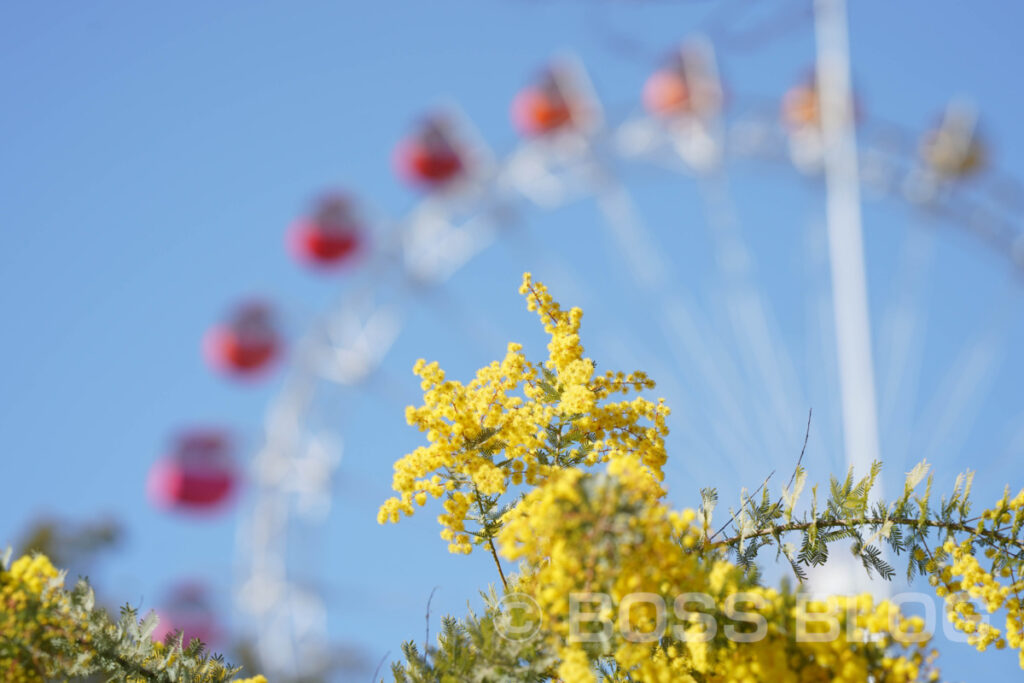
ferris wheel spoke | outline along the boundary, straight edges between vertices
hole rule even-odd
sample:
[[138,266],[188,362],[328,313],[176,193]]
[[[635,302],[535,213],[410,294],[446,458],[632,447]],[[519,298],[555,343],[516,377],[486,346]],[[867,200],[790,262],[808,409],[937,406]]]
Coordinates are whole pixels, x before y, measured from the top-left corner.
[[926,414],[923,428],[928,430],[930,434],[922,455],[932,462],[945,464],[953,454],[960,452],[971,425],[977,417],[981,404],[980,397],[990,389],[1003,352],[1001,341],[989,332],[969,344],[960,354],[940,385],[935,399]]
[[1006,355],[1007,329],[1013,312],[1019,305],[1020,294],[1015,288],[1010,290],[1002,301],[997,302],[987,325],[966,341],[939,384],[934,397],[923,413],[920,426],[923,456],[940,466],[950,464],[950,460],[962,451],[963,445],[984,404],[981,398],[989,392]]
[[[659,394],[667,397],[673,408],[668,420],[673,433],[680,434],[688,442],[684,457],[668,461],[668,465],[682,473],[685,482],[708,481],[715,468],[723,464],[721,457],[723,453],[741,453],[743,446],[736,438],[735,431],[729,427],[718,431],[712,421],[722,422],[721,417],[709,414],[702,401],[690,396],[675,373],[670,370],[662,359],[651,348],[641,353],[642,346],[633,335],[620,332],[613,337],[605,339],[603,346],[624,363],[624,367],[646,367],[656,380]],[[740,476],[737,459],[727,457],[723,460],[734,476]]]
[[[813,422],[809,440],[816,446],[815,451],[826,454],[828,469],[841,471],[845,466],[841,448],[842,440],[841,416],[836,406],[840,391],[838,382],[833,303],[829,289],[827,272],[819,272],[807,290],[805,305],[809,334],[813,340],[808,353],[806,375],[809,379],[807,388],[812,400],[809,407],[813,409]],[[820,225],[816,231],[820,237]]]
[[773,338],[764,310],[758,297],[747,294],[730,303],[728,307],[735,338],[742,341],[740,352],[744,359],[748,374],[766,393],[766,401],[761,408],[764,433],[773,435],[774,441],[773,449],[786,450],[795,442],[798,420],[793,419],[802,412],[801,401],[795,398],[792,383],[785,380],[783,372],[788,372],[790,367],[785,346]]
[[890,416],[899,406],[914,402],[914,397],[905,395],[908,390],[917,386],[914,359],[921,356],[927,319],[924,309],[927,292],[928,271],[934,254],[934,238],[925,228],[911,228],[905,241],[898,268],[898,291],[882,315],[879,333],[881,340],[880,366],[882,370],[880,381],[880,405],[882,414]]
[[[708,392],[723,409],[707,409],[704,401],[694,401],[705,408],[702,423],[712,426],[712,435],[724,447],[718,452],[725,453],[732,467],[742,464],[740,456],[758,452],[758,442],[742,419],[742,410],[734,397],[742,394],[742,387],[736,373],[724,369],[729,360],[724,354],[716,358],[705,340],[714,339],[710,327],[701,323],[692,306],[688,306],[679,295],[664,292],[664,268],[657,250],[647,242],[643,227],[635,213],[628,195],[623,189],[617,189],[616,196],[602,205],[609,230],[619,245],[633,248],[630,272],[635,286],[655,300],[654,310],[662,331],[671,342],[672,352],[681,368],[697,368],[691,384]],[[571,273],[571,267],[543,249],[538,255],[552,273]],[[585,287],[586,279],[574,277],[567,287],[578,290],[583,298],[594,298],[579,288]],[[640,265],[648,262],[648,256],[656,264],[653,272]],[[651,344],[649,339],[633,340],[637,348]],[[724,387],[732,377],[731,391]]]
[[930,267],[934,257],[935,241],[933,232],[923,225],[909,227],[901,252],[897,274],[897,292],[882,315],[879,331],[879,383],[880,427],[887,453],[903,467],[918,459],[910,450],[912,432],[909,426],[913,421],[913,407],[918,401],[928,319],[926,306],[928,297]]
[[725,286],[725,301],[731,328],[748,373],[767,392],[770,409],[762,420],[767,434],[774,434],[778,448],[785,450],[799,436],[796,415],[802,414],[806,407],[796,377],[795,365],[785,343],[778,332],[775,317],[754,281],[754,259],[742,236],[729,193],[727,181],[721,170],[702,177],[701,191],[716,253],[716,263]]
[[620,184],[607,182],[605,189],[598,191],[597,203],[605,218],[604,223],[622,254],[631,276],[640,288],[647,291],[658,292],[664,290],[668,273],[668,269],[652,239],[641,222],[631,199],[625,190]]
[[[702,383],[728,416],[728,428],[715,419],[717,436],[731,441],[731,433],[737,433],[746,445],[730,453],[730,457],[737,459],[763,453],[769,440],[765,436],[775,433],[775,444],[786,443],[785,435],[777,431],[780,424],[803,412],[801,407],[788,415],[783,392],[775,391],[772,399],[775,415],[767,415],[760,411],[761,436],[750,433],[738,398],[750,394],[727,354],[711,352],[711,346],[701,341],[719,338],[711,325],[702,324],[694,310],[668,288],[669,271],[625,191],[606,178],[607,191],[598,200],[613,236],[627,255],[627,261],[638,287],[660,295],[656,309],[661,317],[662,330],[688,353],[681,358],[678,347],[673,351],[681,364],[696,363]],[[738,342],[749,350],[747,342],[756,342],[753,352],[747,355],[747,368],[758,368],[767,385],[776,389],[782,384],[777,368],[786,363],[784,345],[772,343],[761,300],[748,289],[740,296],[731,296],[727,304]]]
[[989,393],[1008,354],[1009,330],[1016,311],[1020,309],[1022,295],[1018,284],[1011,282],[1005,294],[993,304],[988,314],[989,322],[967,341],[938,385],[935,395],[924,414],[922,430],[930,430],[929,438],[924,446],[925,455],[938,465],[949,464],[950,459],[963,452],[963,447],[984,406],[983,396]]
[[705,471],[705,480],[725,465],[735,477],[741,477],[750,465],[760,464],[759,456],[761,449],[744,425],[738,428],[737,423],[724,414],[713,401],[707,401],[704,395],[688,392],[674,380],[667,388],[671,390],[676,385],[675,399],[679,404],[679,408],[673,411],[673,416],[679,414],[678,431],[683,439],[691,442],[705,454],[705,458],[698,460]]
[[[709,454],[729,454],[726,460],[736,474],[739,462],[733,454],[756,453],[757,442],[752,435],[746,432],[738,405],[731,411],[732,419],[722,418],[722,411],[708,409],[704,400],[695,400],[692,404],[701,407],[696,411],[674,411],[674,419],[686,419],[688,423],[679,430],[698,443]],[[687,332],[693,317],[677,297],[669,295],[665,305],[653,307],[660,310],[660,326],[667,337],[679,342],[684,335],[687,340],[681,344],[687,349],[687,355],[678,358],[680,365],[692,365],[696,359],[698,366],[708,371],[693,378],[692,386],[707,384],[721,400],[732,401],[719,390],[722,384],[719,378],[729,373],[720,374],[709,367],[717,364],[709,358],[706,346],[700,342],[701,334]],[[583,302],[596,300],[594,295],[587,286],[587,278],[580,277],[571,264],[559,258],[556,253],[533,244],[527,231],[517,231],[511,243],[518,252],[528,254],[530,258],[548,278],[567,278],[558,288],[575,300]],[[629,337],[625,343],[616,344],[614,356],[622,367],[637,367],[636,362],[631,362],[634,353],[625,353],[624,349],[651,349],[650,339]],[[637,226],[628,195],[625,195],[617,209],[606,214],[608,220],[625,218],[632,223],[629,229],[618,232],[621,237],[631,234]],[[716,440],[720,447],[713,448],[690,417],[691,413],[700,415],[700,423],[711,428],[704,430],[708,438]],[[660,385],[672,381],[672,374],[665,368],[653,376]],[[654,353],[642,367],[653,367]],[[681,399],[688,395],[680,388],[675,394]],[[623,341],[621,332],[617,341]],[[703,338],[710,338],[706,332]]]
[[727,457],[734,458],[742,464],[742,457],[759,452],[763,445],[750,430],[738,397],[743,395],[743,384],[735,366],[720,344],[708,343],[717,338],[710,326],[702,323],[695,313],[694,307],[688,306],[681,296],[670,296],[662,308],[660,324],[663,332],[670,341],[670,348],[678,367],[686,374],[690,375],[692,385],[700,388],[711,401],[701,401],[709,413],[709,424],[720,424],[724,420],[729,428],[715,430],[721,435],[730,435],[728,440],[739,439],[743,445],[739,450],[727,452]]
[[734,397],[744,393],[737,377],[729,390],[724,387],[735,374],[725,370],[726,358],[713,355],[709,345],[702,340],[714,338],[708,326],[701,324],[692,307],[668,289],[669,270],[646,227],[641,220],[627,191],[608,173],[595,164],[598,185],[596,201],[605,219],[604,223],[614,241],[624,256],[628,271],[638,289],[654,297],[653,309],[663,333],[672,341],[673,354],[680,366],[696,365],[698,378],[730,417],[731,429],[718,429],[718,436],[732,440],[732,434],[738,434],[746,447],[727,450],[727,456],[738,463],[743,455],[758,452],[758,440],[748,433],[739,406]]

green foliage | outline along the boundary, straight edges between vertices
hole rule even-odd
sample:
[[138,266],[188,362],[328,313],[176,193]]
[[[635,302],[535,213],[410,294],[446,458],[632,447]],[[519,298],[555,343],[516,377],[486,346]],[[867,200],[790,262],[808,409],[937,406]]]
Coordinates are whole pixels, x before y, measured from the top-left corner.
[[518,640],[503,638],[501,627],[514,616],[501,610],[497,596],[492,588],[488,593],[482,593],[486,606],[484,613],[478,616],[471,610],[463,620],[457,620],[449,616],[442,619],[442,630],[438,637],[436,646],[427,644],[422,652],[412,640],[402,644],[405,661],[391,665],[395,683],[502,683],[508,681],[531,683],[554,680],[552,672],[557,660],[555,656],[539,638]]
[[[1014,515],[1012,525],[987,528],[978,523],[980,518],[970,516],[971,505],[969,496],[974,473],[969,471],[958,476],[952,492],[933,505],[933,477],[926,462],[920,463],[907,474],[903,495],[888,503],[880,499],[872,502],[882,463],[874,462],[866,476],[855,482],[852,467],[842,481],[832,476],[824,506],[820,510],[815,486],[811,506],[798,515],[796,511],[801,486],[783,489],[779,503],[770,503],[766,487],[760,502],[743,495],[740,513],[730,512],[730,521],[724,528],[732,534],[721,540],[709,539],[697,552],[725,549],[733,552],[738,565],[756,576],[756,559],[761,548],[773,546],[788,559],[796,578],[801,582],[806,579],[806,568],[826,564],[834,543],[846,541],[867,572],[892,581],[896,571],[884,558],[881,544],[887,545],[896,556],[909,554],[906,576],[909,582],[915,575],[925,575],[927,559],[944,560],[939,548],[930,551],[929,538],[940,544],[959,533],[969,534],[974,544],[994,557],[996,569],[1005,566],[1020,571],[1024,549],[1021,531],[1023,515]],[[802,482],[803,470],[798,466],[791,481]],[[993,513],[998,517],[1008,510],[1003,502]],[[799,539],[798,547],[786,542],[785,538],[794,535]],[[923,480],[926,484],[922,495],[914,495]],[[706,489],[700,492],[706,507],[709,496]]]
[[[5,661],[29,681],[53,678],[73,679],[100,675],[104,680],[137,683],[220,683],[230,680],[240,669],[225,663],[221,656],[208,654],[199,639],[185,644],[180,633],[171,634],[164,643],[154,642],[151,637],[159,621],[153,611],[141,618],[138,611],[128,604],[121,608],[119,618],[113,620],[105,609],[97,606],[94,592],[86,580],[80,579],[71,591],[63,589],[64,573],[55,571],[47,559],[39,555],[29,566],[36,569],[26,574],[24,564],[11,566],[9,549],[0,568],[0,585],[15,609],[0,613],[0,661]],[[29,562],[27,556],[18,562]]]
[[15,545],[18,556],[37,553],[47,556],[54,565],[67,569],[73,573],[89,574],[91,565],[96,558],[116,548],[122,541],[125,534],[121,524],[114,519],[104,518],[82,521],[74,521],[45,516],[30,521]]
[[155,613],[151,612],[140,620],[138,612],[128,604],[121,608],[120,619],[112,623],[104,610],[93,610],[89,616],[89,631],[92,636],[91,649],[96,655],[78,671],[68,671],[70,675],[100,673],[111,676],[115,680],[124,680],[133,677],[154,683],[210,683],[228,680],[240,670],[225,663],[222,656],[208,654],[202,642],[195,638],[186,645],[180,633],[170,634],[163,644],[155,643],[151,637],[158,623]]

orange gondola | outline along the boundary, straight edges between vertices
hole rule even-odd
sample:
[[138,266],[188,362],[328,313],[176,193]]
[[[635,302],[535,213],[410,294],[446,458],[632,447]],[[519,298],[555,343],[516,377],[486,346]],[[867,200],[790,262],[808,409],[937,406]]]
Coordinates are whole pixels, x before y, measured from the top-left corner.
[[536,83],[526,87],[513,100],[511,114],[514,125],[524,136],[539,136],[551,134],[569,127],[576,123],[575,118],[576,103],[563,82],[566,76],[554,68],[547,68]]

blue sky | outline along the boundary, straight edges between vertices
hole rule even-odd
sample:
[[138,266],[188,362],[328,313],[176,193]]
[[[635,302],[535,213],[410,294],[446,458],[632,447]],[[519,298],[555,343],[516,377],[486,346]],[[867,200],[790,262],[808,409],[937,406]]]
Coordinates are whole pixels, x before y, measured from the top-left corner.
[[[144,498],[144,475],[174,429],[194,423],[227,425],[241,435],[248,453],[259,445],[261,419],[281,379],[240,387],[208,372],[198,351],[201,334],[238,298],[256,292],[277,301],[294,336],[354,278],[311,275],[290,261],[282,246],[284,228],[318,190],[337,185],[350,188],[379,215],[399,220],[419,197],[392,177],[391,149],[420,113],[436,104],[456,102],[499,157],[519,144],[506,114],[511,96],[553,55],[572,51],[582,59],[613,124],[638,113],[639,90],[652,67],[682,37],[726,22],[733,30],[712,32],[731,103],[773,100],[809,69],[815,48],[809,21],[751,43],[734,36],[794,5],[773,1],[746,15],[743,2],[457,1],[406,3],[390,0],[373,3],[7,3],[0,11],[0,301],[4,330],[0,344],[0,546],[40,512],[82,518],[109,511],[128,523],[130,542],[96,579],[118,599],[154,605],[165,586],[182,576],[204,578],[229,602],[238,511],[203,522],[153,511]],[[492,572],[485,557],[448,557],[429,513],[396,527],[377,528],[373,512],[389,491],[391,462],[418,444],[418,435],[402,427],[402,407],[417,397],[409,367],[423,355],[463,376],[502,353],[507,339],[519,339],[541,355],[544,339],[514,292],[523,269],[549,280],[557,297],[585,309],[584,340],[602,367],[645,367],[676,410],[670,480],[674,502],[694,505],[697,487],[717,483],[727,500],[795,459],[808,407],[816,410],[808,459],[819,477],[841,465],[835,373],[819,303],[827,300],[820,184],[781,165],[736,159],[727,164],[729,202],[757,264],[749,287],[732,290],[716,269],[706,210],[707,190],[688,178],[620,160],[612,165],[673,269],[673,290],[705,324],[701,340],[740,368],[733,379],[701,380],[702,363],[658,331],[659,317],[623,268],[593,200],[548,211],[524,208],[517,230],[415,306],[377,381],[331,399],[322,410],[346,443],[332,513],[324,525],[296,539],[294,564],[324,587],[334,637],[358,644],[374,663],[406,638],[420,638],[426,598],[439,585],[432,612],[460,614]],[[924,453],[941,465],[941,482],[968,465],[979,469],[980,494],[991,497],[1019,472],[1024,453],[1021,289],[1002,260],[959,230],[896,200],[868,203],[865,220],[876,365],[882,404],[882,451],[894,480]],[[913,132],[933,123],[950,96],[969,95],[979,105],[992,161],[1009,177],[1024,178],[1018,35],[1022,10],[1012,5],[862,0],[851,9],[854,79],[867,122],[892,121]],[[772,385],[742,359],[747,346],[726,314],[731,294],[760,296],[792,379],[787,402],[769,407]],[[893,351],[901,295],[923,326],[908,357]],[[919,289],[901,289],[908,244],[925,257]],[[950,648],[943,658],[952,677],[967,678],[971,660]],[[985,666],[1008,672],[1011,658],[988,653]],[[716,390],[733,396],[736,411],[725,417]],[[986,349],[1002,350],[998,363],[986,364]]]

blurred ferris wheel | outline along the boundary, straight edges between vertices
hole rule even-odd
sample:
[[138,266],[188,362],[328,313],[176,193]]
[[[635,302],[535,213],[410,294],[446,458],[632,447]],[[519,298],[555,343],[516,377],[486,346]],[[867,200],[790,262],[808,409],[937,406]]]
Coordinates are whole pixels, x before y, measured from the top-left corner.
[[[527,243],[531,259],[520,258],[522,271],[541,263],[581,293],[613,282],[624,294],[606,305],[642,310],[661,342],[625,332],[608,344],[626,357],[624,369],[649,366],[635,359],[669,350],[671,361],[660,374],[682,403],[672,430],[694,456],[687,474],[711,475],[709,459],[722,460],[718,473],[754,486],[772,470],[789,471],[803,435],[807,408],[815,405],[815,436],[834,457],[820,473],[866,465],[883,454],[892,472],[908,461],[967,462],[963,447],[977,414],[1002,398],[992,385],[1001,376],[1021,373],[1008,349],[1021,330],[1018,281],[1024,273],[1024,238],[1019,187],[994,171],[970,101],[954,100],[924,134],[873,119],[852,93],[843,6],[836,0],[816,3],[818,54],[813,73],[776,100],[743,97],[722,80],[712,42],[695,36],[670,53],[642,88],[642,103],[623,115],[603,108],[582,64],[569,56],[554,61],[514,98],[511,114],[522,140],[509,154],[495,155],[455,107],[426,115],[395,152],[396,170],[423,195],[402,219],[389,221],[345,190],[325,194],[288,230],[287,245],[296,259],[315,270],[350,272],[340,297],[291,346],[286,377],[266,416],[262,445],[242,474],[223,436],[206,430],[183,434],[150,476],[153,497],[171,507],[204,510],[223,505],[243,480],[248,490],[239,535],[238,605],[268,676],[294,678],[331,668],[323,588],[304,580],[291,564],[291,545],[317,531],[331,507],[345,429],[333,411],[341,400],[357,398],[380,371],[412,314],[428,297],[458,286],[462,272],[500,242]],[[262,301],[244,302],[203,341],[211,365],[241,379],[262,376],[283,353],[284,339],[273,309]],[[995,283],[970,314],[953,318],[956,333],[927,334],[940,252],[961,251]],[[540,248],[528,240],[538,217],[582,205],[598,210],[612,257],[606,267],[579,271],[552,236]],[[802,227],[787,226],[769,241],[748,228],[751,203],[758,219],[773,207],[775,185],[748,192],[744,174],[808,186],[824,207],[823,215]],[[707,229],[699,237],[676,221],[648,221],[648,203],[665,192],[694,205]],[[890,211],[915,211],[909,227],[861,238],[861,194]],[[1024,445],[1024,404],[1010,405],[1006,454],[991,457],[993,467]],[[764,285],[757,267],[767,258],[777,260],[784,284]],[[935,386],[920,390],[924,362],[937,366]],[[889,295],[870,302],[868,281]],[[937,337],[956,344],[929,355]],[[570,239],[588,244],[598,238],[577,234]],[[473,326],[456,314],[453,325]]]

